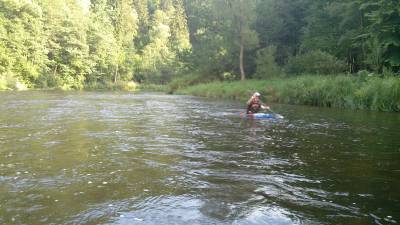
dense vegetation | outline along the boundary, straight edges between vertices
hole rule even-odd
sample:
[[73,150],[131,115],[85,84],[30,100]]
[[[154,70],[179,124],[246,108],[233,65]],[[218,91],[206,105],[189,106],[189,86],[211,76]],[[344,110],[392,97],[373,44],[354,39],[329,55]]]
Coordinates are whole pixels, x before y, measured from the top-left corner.
[[[395,0],[346,0],[338,1],[326,0],[322,1],[308,0],[218,1],[194,1],[188,1],[188,12],[189,18],[195,18],[188,20],[193,48],[192,52],[194,68],[201,71],[200,73],[227,79],[237,79],[241,77],[250,77],[263,79],[284,75],[289,76],[303,73],[322,74],[355,73],[361,70],[366,70],[381,73],[387,71],[398,72],[400,64],[400,2]],[[242,74],[240,61],[243,48],[244,52],[243,60],[245,66]]]
[[99,88],[112,85],[117,86],[124,81],[129,81],[161,83],[169,80],[173,74],[179,74],[184,68],[183,58],[190,50],[189,34],[183,0],[158,1],[138,0],[133,1],[121,0],[110,1],[104,0],[39,0],[0,0],[0,89],[11,88],[18,86],[46,88],[51,87],[60,87],[64,89],[81,89],[85,86],[92,88]]
[[[165,84],[171,82],[172,91],[189,85],[218,80],[266,79],[297,76],[303,74],[314,74],[330,76],[337,74],[356,74],[365,71],[397,77],[389,80],[397,83],[400,66],[400,2],[395,0],[262,0],[40,0],[0,0],[0,89],[49,88],[56,87],[64,89],[97,89],[120,86],[130,90],[136,83],[155,84]],[[372,82],[380,82],[378,78]]]
[[264,100],[268,103],[274,102],[329,107],[353,109],[362,109],[400,112],[400,79],[394,77],[382,78],[370,76],[369,74],[361,74],[357,77],[344,75],[330,76],[326,76],[306,75],[281,79],[257,80],[252,80],[228,82],[214,82],[185,87],[177,90],[177,93],[194,95],[215,98],[220,98],[240,100],[244,102],[256,91],[261,92]]

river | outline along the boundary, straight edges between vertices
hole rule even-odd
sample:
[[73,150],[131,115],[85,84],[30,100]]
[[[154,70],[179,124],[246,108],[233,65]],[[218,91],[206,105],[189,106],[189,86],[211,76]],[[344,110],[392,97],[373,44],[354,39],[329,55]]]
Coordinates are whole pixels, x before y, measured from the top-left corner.
[[143,93],[27,91],[23,92],[0,92],[0,224],[365,224],[400,224],[400,114],[342,110],[272,104],[272,109],[286,117],[281,120],[241,120],[238,115],[243,109],[243,103],[231,101],[213,100],[196,97]]

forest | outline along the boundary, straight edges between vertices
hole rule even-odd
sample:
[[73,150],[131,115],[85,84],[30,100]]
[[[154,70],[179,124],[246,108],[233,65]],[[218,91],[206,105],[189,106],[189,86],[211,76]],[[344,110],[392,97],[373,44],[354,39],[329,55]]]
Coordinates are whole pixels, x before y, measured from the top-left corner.
[[0,89],[59,88],[64,90],[105,87],[110,85],[131,84],[156,84],[183,83],[192,84],[213,81],[226,81],[294,77],[304,74],[335,76],[339,74],[363,74],[380,77],[398,77],[400,66],[400,1],[394,0],[178,0],[0,0]]

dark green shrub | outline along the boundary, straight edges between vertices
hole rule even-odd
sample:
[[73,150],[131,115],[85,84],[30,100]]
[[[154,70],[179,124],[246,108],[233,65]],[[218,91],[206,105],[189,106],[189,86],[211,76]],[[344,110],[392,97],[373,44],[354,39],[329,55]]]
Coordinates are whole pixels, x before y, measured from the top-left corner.
[[334,56],[328,53],[318,50],[312,51],[304,54],[295,56],[290,58],[285,68],[285,72],[289,74],[337,74],[342,73],[346,71],[346,65],[343,61],[339,60]]
[[267,47],[257,51],[256,60],[256,72],[254,76],[254,78],[261,79],[266,79],[268,78],[280,76],[282,73],[281,69],[276,62],[275,59],[276,50],[277,50],[276,46],[271,46]]

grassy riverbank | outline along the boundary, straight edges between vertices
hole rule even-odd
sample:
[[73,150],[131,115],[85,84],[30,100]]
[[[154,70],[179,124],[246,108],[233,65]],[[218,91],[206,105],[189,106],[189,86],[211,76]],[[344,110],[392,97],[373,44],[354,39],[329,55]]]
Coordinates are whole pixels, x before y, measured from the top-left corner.
[[142,84],[131,81],[127,82],[126,81],[110,82],[101,82],[85,84],[85,85],[77,87],[61,86],[51,87],[47,87],[31,88],[22,83],[17,80],[13,80],[9,81],[3,80],[0,79],[0,91],[13,91],[36,90],[60,90],[64,91],[75,90],[98,91],[130,91],[135,92],[139,91],[160,92],[167,92],[170,88],[166,85],[152,84],[146,83]]
[[173,93],[182,94],[186,94],[206,97],[232,99],[243,101],[247,100],[254,91],[259,91],[267,102],[271,102],[329,107],[355,109],[362,109],[382,111],[389,111],[400,112],[400,78],[396,77],[378,78],[380,77],[358,76],[345,75],[333,76],[310,76],[304,75],[299,77],[264,80],[252,80],[229,82],[213,82],[205,84],[199,84],[178,89]]
[[115,91],[131,91],[135,92],[139,91],[160,92],[167,92],[168,90],[168,86],[166,85],[155,84],[145,83],[142,84],[131,81],[127,82],[120,81],[122,82],[115,82],[117,83],[112,82],[96,84],[92,84],[84,86],[83,90],[94,90]]

